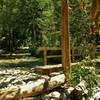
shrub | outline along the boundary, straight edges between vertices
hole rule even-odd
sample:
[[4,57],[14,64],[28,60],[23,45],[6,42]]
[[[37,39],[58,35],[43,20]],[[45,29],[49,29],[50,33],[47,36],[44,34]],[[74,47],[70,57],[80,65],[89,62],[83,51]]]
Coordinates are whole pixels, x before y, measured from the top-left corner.
[[87,82],[87,88],[88,90],[92,90],[92,89],[95,85],[96,80],[95,82],[96,77],[95,72],[95,66],[91,61],[90,57],[87,57],[86,59],[82,61],[82,63],[75,66],[72,70],[72,77],[71,82],[76,85],[77,84],[81,81],[84,80]]

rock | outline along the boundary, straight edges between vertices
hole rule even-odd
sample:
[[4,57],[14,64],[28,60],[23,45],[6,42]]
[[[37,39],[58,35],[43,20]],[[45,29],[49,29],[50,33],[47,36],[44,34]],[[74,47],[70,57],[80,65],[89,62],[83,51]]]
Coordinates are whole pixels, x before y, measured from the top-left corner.
[[94,98],[92,96],[90,99],[90,97],[86,100],[94,100]]
[[50,73],[51,78],[53,76],[59,75],[63,72],[52,72],[54,73]]
[[100,100],[100,92],[97,93],[93,96],[94,100]]
[[48,95],[50,98],[54,98],[58,100],[60,100],[61,96],[61,94],[57,91],[55,91],[53,92]]
[[82,100],[83,96],[84,98],[85,93],[84,92],[86,89],[86,84],[87,86],[86,81],[82,80],[74,89],[70,90],[72,92],[70,93],[69,91],[70,95],[69,93],[69,98],[72,100]]
[[69,96],[71,100],[82,100],[83,96],[83,92],[81,91],[76,90],[78,89],[74,89]]
[[71,94],[71,92],[75,89],[73,87],[69,87],[69,88],[65,90],[65,91],[67,95]]
[[0,88],[2,88],[6,87],[12,82],[16,79],[16,78],[12,76],[13,77],[10,76],[9,78],[5,78],[0,81]]
[[100,86],[100,75],[97,75],[96,78],[97,85]]

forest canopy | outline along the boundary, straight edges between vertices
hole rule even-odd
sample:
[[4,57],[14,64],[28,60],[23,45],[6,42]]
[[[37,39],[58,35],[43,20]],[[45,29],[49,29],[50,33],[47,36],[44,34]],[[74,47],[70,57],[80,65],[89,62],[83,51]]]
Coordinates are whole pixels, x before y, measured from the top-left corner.
[[[42,46],[51,47],[59,47],[61,43],[60,44],[60,40],[61,20],[61,0],[0,0],[0,49],[2,49],[6,51],[13,52],[18,49],[22,47],[33,47],[33,48]],[[88,37],[88,42],[92,42],[92,38],[90,34],[89,36],[90,32],[91,34],[90,27],[92,23],[90,19],[90,11],[91,1],[89,0],[84,0],[84,2],[80,2],[80,0],[70,0],[69,7],[70,5],[70,38],[72,48],[74,46],[84,45],[84,41],[83,37],[85,37],[86,40]]]

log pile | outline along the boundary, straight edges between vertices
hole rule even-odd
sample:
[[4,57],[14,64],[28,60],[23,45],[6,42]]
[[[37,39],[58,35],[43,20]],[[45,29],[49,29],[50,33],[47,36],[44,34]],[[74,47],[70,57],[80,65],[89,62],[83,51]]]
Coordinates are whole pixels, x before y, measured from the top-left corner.
[[47,79],[45,78],[39,79],[36,81],[31,81],[26,84],[21,85],[17,86],[13,86],[5,88],[0,90],[0,100],[20,100],[22,98],[34,96],[41,94],[43,92],[45,92],[53,89],[57,87],[58,87],[65,82],[65,78],[64,74],[61,74],[56,76],[49,78],[51,79]]
[[1,71],[0,74],[0,75],[2,78],[0,81],[0,100],[52,100],[66,100],[66,98],[69,98],[69,100],[82,100],[82,98],[88,98],[88,100],[95,100],[99,100],[100,98],[100,87],[96,87],[93,89],[93,93],[92,96],[93,97],[88,97],[88,90],[86,88],[87,85],[85,81],[84,80],[82,81],[76,86],[75,87],[73,86],[62,87],[62,86],[65,82],[65,78],[64,74],[61,73],[63,72],[55,72],[51,73],[48,75],[41,75],[34,73],[34,69],[30,69],[30,71],[12,70]]
[[[88,98],[88,100],[91,100],[91,99],[92,98],[92,100],[97,100],[99,100],[100,98],[100,88],[98,87],[94,88],[94,92],[92,97],[91,97],[88,97],[88,91],[86,88],[87,85],[85,81],[84,80],[80,82],[77,86],[73,87],[69,86],[71,87],[64,87],[65,78],[64,74],[59,74],[59,75],[48,78],[42,78],[35,81],[32,81],[32,80],[25,84],[21,85],[17,85],[4,88],[0,89],[0,100],[52,100],[50,99],[55,100],[67,100],[65,99],[72,100],[82,100],[84,97],[84,100],[86,100]],[[63,86],[63,87],[61,86],[62,84]],[[58,87],[60,88],[57,88]]]

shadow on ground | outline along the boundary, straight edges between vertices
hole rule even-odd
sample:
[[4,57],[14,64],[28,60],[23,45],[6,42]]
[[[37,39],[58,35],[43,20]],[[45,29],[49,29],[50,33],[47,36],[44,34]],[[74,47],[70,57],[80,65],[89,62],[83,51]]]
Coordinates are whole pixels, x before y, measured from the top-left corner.
[[35,68],[35,67],[43,65],[43,61],[41,59],[33,57],[23,57],[19,59],[18,58],[16,59],[2,59],[4,58],[0,59],[0,68]]

